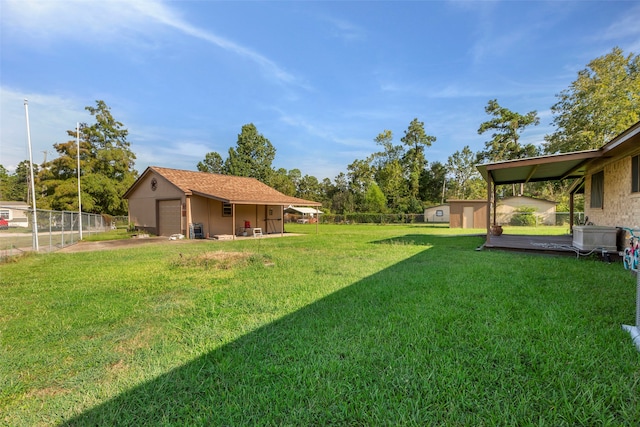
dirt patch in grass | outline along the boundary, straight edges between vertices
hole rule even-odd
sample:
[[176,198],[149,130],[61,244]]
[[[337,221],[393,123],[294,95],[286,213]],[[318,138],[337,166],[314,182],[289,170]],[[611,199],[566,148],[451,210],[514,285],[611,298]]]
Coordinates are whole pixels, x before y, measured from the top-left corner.
[[218,251],[211,251],[198,254],[177,254],[180,256],[171,264],[175,267],[201,267],[226,270],[248,265],[257,262],[261,262],[266,265],[269,261],[264,256],[253,254],[248,252]]
[[68,253],[85,252],[107,250],[136,247],[152,244],[188,244],[197,240],[184,239],[178,240],[170,240],[165,237],[150,237],[148,238],[137,238],[91,242],[83,241],[77,243],[60,249],[56,252],[63,253]]
[[45,388],[37,389],[30,390],[26,395],[27,398],[45,398],[55,396],[62,395],[70,393],[70,391],[59,387],[50,386]]

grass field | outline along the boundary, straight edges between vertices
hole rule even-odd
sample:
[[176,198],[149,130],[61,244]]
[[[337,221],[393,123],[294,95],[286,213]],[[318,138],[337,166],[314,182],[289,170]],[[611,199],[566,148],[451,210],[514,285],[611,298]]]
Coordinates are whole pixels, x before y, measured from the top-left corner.
[[454,236],[448,228],[420,226],[321,226],[319,235],[311,225],[286,225],[289,232],[309,233],[301,236],[219,242],[207,241],[185,242],[103,252],[33,255],[0,266],[0,424],[13,425],[442,425],[636,426],[640,424],[640,355],[619,325],[635,321],[635,279],[619,264],[608,264],[589,258],[555,257],[475,250],[485,240],[478,236]]

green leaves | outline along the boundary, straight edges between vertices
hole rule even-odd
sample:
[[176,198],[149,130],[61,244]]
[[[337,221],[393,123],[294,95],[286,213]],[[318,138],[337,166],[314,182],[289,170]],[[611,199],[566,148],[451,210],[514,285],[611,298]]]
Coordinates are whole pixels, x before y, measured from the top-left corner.
[[485,142],[485,150],[478,153],[478,159],[492,162],[522,158],[536,155],[537,148],[530,144],[523,146],[519,144],[519,137],[526,127],[539,124],[539,119],[535,110],[522,115],[500,106],[496,99],[489,101],[484,111],[493,118],[481,124],[478,130],[478,134],[483,134],[489,131],[493,131],[491,140]]
[[[137,173],[134,168],[135,154],[131,151],[127,140],[128,130],[122,128],[122,123],[115,120],[111,114],[110,109],[104,101],[96,101],[96,107],[85,107],[95,117],[96,122],[90,125],[84,123],[80,125],[80,159],[81,185],[83,210],[87,212],[104,213],[114,215],[127,215],[127,202],[121,197],[135,180]],[[44,196],[43,204],[54,209],[68,210],[78,208],[77,191],[78,164],[77,166],[78,149],[76,138],[76,129],[66,131],[72,139],[65,143],[53,144],[59,156],[46,164],[39,175],[41,191]]]
[[640,119],[640,56],[631,54],[625,56],[622,50],[616,47],[608,54],[591,61],[586,68],[580,71],[577,78],[570,87],[557,95],[558,102],[551,107],[554,117],[553,123],[557,128],[555,132],[545,136],[545,153],[568,152],[599,148]]
[[225,163],[224,168],[226,173],[235,176],[253,177],[264,183],[269,183],[270,176],[273,174],[272,163],[275,157],[276,151],[274,147],[268,139],[258,132],[256,126],[251,123],[243,126],[241,132],[238,136],[237,144],[236,148],[230,148],[228,157]]

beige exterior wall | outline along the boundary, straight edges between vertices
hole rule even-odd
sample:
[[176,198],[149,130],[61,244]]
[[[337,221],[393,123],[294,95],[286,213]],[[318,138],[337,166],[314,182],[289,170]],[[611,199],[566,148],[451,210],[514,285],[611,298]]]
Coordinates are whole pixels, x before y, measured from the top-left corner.
[[[192,223],[202,223],[205,236],[226,235],[234,234],[239,236],[243,234],[246,220],[250,223],[251,229],[247,230],[247,235],[252,235],[252,228],[262,228],[263,234],[272,233],[283,233],[283,223],[281,219],[282,206],[248,205],[234,205],[235,213],[235,224],[233,221],[233,216],[223,216],[223,203],[220,201],[197,196],[191,196],[190,199]],[[265,221],[268,217],[270,221]]]
[[[133,193],[129,195],[129,222],[140,228],[155,234],[158,234],[158,228],[157,201],[162,200],[166,200],[179,199],[183,205],[185,202],[184,194],[178,189],[163,178],[154,174],[148,174],[139,184]],[[183,217],[181,226],[183,235],[187,232],[186,227],[186,223]],[[151,182],[154,177],[157,182],[154,190],[152,189]]]
[[10,227],[29,227],[27,212],[30,208],[28,204],[21,202],[14,202],[10,201],[8,202],[0,202],[0,211],[2,211],[3,215],[8,222]]
[[[425,222],[432,223],[448,223],[450,220],[450,209],[449,205],[438,205],[440,206],[429,207],[424,210],[424,218]],[[442,216],[436,216],[437,211],[442,211]]]
[[512,217],[518,208],[525,207],[535,208],[535,213],[540,221],[541,220],[544,225],[555,225],[556,220],[555,216],[556,212],[556,205],[554,202],[522,196],[518,197],[509,197],[498,201],[496,208],[497,220],[498,224],[506,224],[510,223]]
[[[631,193],[631,156],[640,154],[640,148],[636,152],[626,157],[597,165],[588,171],[585,181],[585,214],[594,225],[611,226],[621,226],[633,228],[640,228],[640,193]],[[604,199],[602,208],[591,208],[591,176],[604,169]]]
[[450,228],[463,228],[464,220],[463,221],[464,209],[466,207],[473,207],[473,225],[466,224],[468,228],[486,228],[487,206],[487,202],[480,200],[449,200],[450,212]]
[[[205,197],[192,195],[188,196],[161,176],[151,173],[140,181],[133,192],[128,196],[129,206],[129,222],[155,235],[159,232],[158,202],[169,200],[179,200],[182,206],[181,213],[181,233],[189,238],[189,225],[199,223],[203,224],[203,232],[205,236],[224,235],[241,235],[244,229],[245,221],[249,221],[252,228],[262,228],[263,233],[283,233],[283,207],[278,205],[273,206],[257,205],[234,205],[234,216],[223,216],[223,202]],[[156,180],[155,191],[151,186],[152,179]],[[252,236],[252,230],[248,230],[248,234]]]

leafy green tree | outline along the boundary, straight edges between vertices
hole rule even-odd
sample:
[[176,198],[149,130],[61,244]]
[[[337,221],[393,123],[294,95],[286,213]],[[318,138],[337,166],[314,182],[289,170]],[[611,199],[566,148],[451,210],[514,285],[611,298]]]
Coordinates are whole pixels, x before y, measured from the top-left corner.
[[354,162],[347,166],[348,174],[347,172],[349,188],[354,197],[356,211],[360,211],[364,209],[364,198],[367,188],[373,181],[373,171],[368,160],[360,160],[356,159]]
[[446,165],[447,171],[453,178],[452,183],[453,196],[458,199],[466,199],[470,197],[473,189],[470,182],[475,178],[479,178],[479,174],[476,168],[476,156],[471,150],[469,146],[465,146],[461,151],[457,151],[449,157]]
[[[127,140],[128,130],[123,128],[123,124],[113,118],[110,109],[103,100],[98,100],[95,107],[89,106],[85,108],[95,118],[95,122],[90,126],[83,127],[83,137],[89,144],[89,153],[91,157],[91,173],[101,174],[116,183],[124,183],[124,192],[135,180],[137,173],[134,169],[136,155],[130,150],[130,144]],[[71,131],[69,136],[74,136],[75,132]],[[125,208],[124,213],[128,212]]]
[[[24,160],[19,163],[14,173],[10,174],[4,166],[0,165],[0,200],[9,201],[18,201],[29,202],[28,197],[30,189],[29,186],[29,160]],[[34,176],[37,176],[39,167],[34,163]]]
[[545,136],[545,153],[568,152],[599,148],[640,119],[640,55],[626,54],[616,46],[611,52],[590,62],[585,69],[578,72],[578,77],[568,88],[557,95],[558,101],[551,109],[554,116],[553,123],[556,128],[556,132]]
[[533,144],[521,145],[519,142],[520,135],[529,125],[539,125],[539,119],[535,110],[522,115],[500,106],[495,99],[489,101],[485,108],[485,112],[494,118],[490,120],[482,123],[478,130],[478,134],[483,134],[492,130],[491,140],[485,142],[485,150],[478,153],[478,161],[486,160],[490,162],[509,160],[533,156],[537,154],[537,149]]
[[331,202],[331,210],[336,213],[341,214],[351,212],[355,212],[356,206],[355,198],[353,193],[349,187],[348,177],[342,171],[334,178],[335,186],[334,184],[330,194]]
[[411,205],[414,210],[417,206],[417,201],[419,194],[419,186],[420,176],[426,165],[426,160],[424,152],[425,148],[432,145],[432,143],[436,141],[436,137],[427,135],[424,129],[424,124],[414,117],[401,140],[408,148],[404,157],[408,172],[407,175],[409,179],[409,198],[412,200]]
[[[80,125],[80,162],[83,211],[116,215],[125,215],[128,210],[126,201],[121,196],[135,181],[137,174],[134,168],[135,155],[130,149],[130,143],[126,140],[128,133],[121,122],[115,120],[111,114],[110,109],[103,101],[96,101],[96,107],[85,107],[95,119],[95,123],[89,125],[84,123]],[[72,139],[65,143],[53,144],[60,157],[45,164],[39,175],[41,188],[44,195],[45,203],[49,208],[59,210],[74,210],[78,208],[77,191],[77,160],[76,129],[66,132]]]
[[420,179],[420,198],[432,204],[444,203],[449,195],[444,192],[449,191],[451,185],[447,177],[447,167],[440,162],[436,161],[431,163],[423,172]]
[[0,200],[7,200],[8,187],[9,176],[8,172],[4,166],[0,164]]
[[398,211],[402,200],[407,194],[407,188],[405,174],[402,163],[402,158],[404,154],[404,147],[401,145],[393,145],[393,133],[389,130],[385,130],[377,136],[374,140],[378,145],[382,146],[383,151],[374,153],[372,157],[372,165],[374,169],[374,179],[382,192],[387,198],[387,204],[392,211]]
[[309,200],[317,200],[321,199],[321,187],[319,182],[315,176],[305,175],[299,180],[296,196],[297,197]]
[[224,173],[224,162],[220,154],[216,152],[210,152],[205,155],[205,159],[197,164],[198,171],[211,173],[215,173],[219,174]]
[[[23,160],[17,166],[14,174],[8,176],[8,187],[6,195],[6,200],[17,201],[22,201],[31,204],[30,185],[30,174],[29,167],[30,163],[29,160]],[[37,183],[38,179],[39,169],[38,165],[34,163],[33,168],[34,182]],[[36,199],[39,199],[41,195],[36,187]]]
[[368,188],[365,195],[365,209],[367,212],[378,213],[385,213],[387,209],[387,203],[386,198],[384,194],[380,188],[376,183],[372,183]]
[[331,194],[333,190],[334,186],[329,178],[324,177],[320,184],[321,196],[319,200],[315,200],[322,203],[325,210],[331,210]]
[[280,168],[272,174],[271,182],[271,186],[282,193],[291,196],[295,196],[296,192],[296,187],[295,185],[289,176],[287,170],[283,168]]
[[273,173],[272,164],[275,157],[276,151],[274,147],[268,139],[259,133],[255,125],[251,123],[242,126],[241,132],[238,136],[236,148],[230,148],[228,157],[225,162],[224,167],[226,173],[231,175],[249,177],[253,177],[266,184],[270,184],[271,177]]

